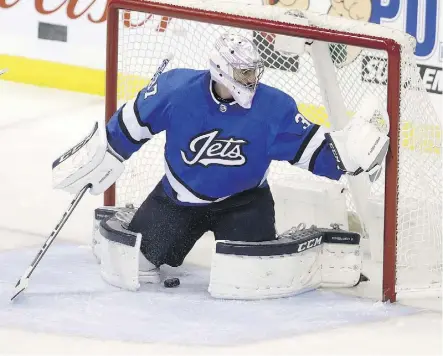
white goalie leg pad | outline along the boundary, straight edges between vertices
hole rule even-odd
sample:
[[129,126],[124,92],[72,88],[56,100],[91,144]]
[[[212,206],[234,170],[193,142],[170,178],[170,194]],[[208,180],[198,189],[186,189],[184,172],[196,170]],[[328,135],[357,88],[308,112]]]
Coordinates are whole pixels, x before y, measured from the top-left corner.
[[343,230],[333,230],[325,230],[325,236],[322,251],[322,264],[321,287],[329,287],[333,288],[348,287],[352,287],[358,284],[362,268],[362,260],[360,248],[360,235],[353,233],[347,233],[345,234],[339,233]]
[[140,249],[142,234],[131,232],[123,227],[118,219],[112,218],[107,220],[103,220],[100,224],[99,231],[102,236],[101,241],[101,275],[104,280],[110,284],[117,287],[133,291],[139,290],[140,285],[139,278]]
[[159,268],[158,268],[153,264],[140,252],[139,255],[139,275],[138,273],[140,283],[148,283],[155,284],[160,283],[160,275]]
[[212,260],[210,282],[208,291],[214,298],[237,299],[260,299],[291,296],[318,288],[321,282],[321,258],[323,235],[317,231],[305,230],[298,234],[297,238],[289,237],[282,237],[277,240],[256,243],[221,241],[216,243],[216,250]]
[[248,300],[285,297],[303,293],[318,288],[321,281],[321,267],[319,262],[320,254],[320,247],[300,254],[265,256],[242,256],[216,253],[213,259],[211,270],[210,282],[208,290],[211,296],[215,298]]
[[99,264],[101,261],[101,248],[102,236],[99,230],[100,222],[110,218],[123,208],[113,207],[107,206],[109,207],[102,207],[95,209],[94,214],[92,236],[91,243],[91,247],[93,254]]
[[323,286],[344,287],[349,287],[357,284],[360,276],[360,269],[356,269],[360,257],[359,253],[355,253],[358,249],[360,238],[358,234],[335,229],[322,229],[313,228],[304,230],[292,229],[280,236],[278,240],[257,243],[222,241],[218,241],[212,261],[210,280],[208,291],[214,298],[233,299],[242,299],[247,300],[294,296]]
[[92,248],[94,255],[101,265],[101,272],[102,276],[108,283],[121,288],[132,290],[137,290],[140,283],[160,283],[160,278],[159,269],[149,261],[146,258],[140,251],[141,235],[128,230],[128,226],[136,211],[133,205],[129,204],[124,207],[103,207],[95,210],[95,218],[93,231]]

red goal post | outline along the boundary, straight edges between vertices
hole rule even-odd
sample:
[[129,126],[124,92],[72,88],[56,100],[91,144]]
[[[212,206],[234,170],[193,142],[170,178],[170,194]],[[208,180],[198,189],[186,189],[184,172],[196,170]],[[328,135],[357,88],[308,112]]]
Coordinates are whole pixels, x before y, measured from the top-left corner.
[[[131,0],[110,0],[108,4],[107,33],[106,86],[106,116],[108,120],[117,109],[118,103],[119,57],[119,33],[122,27],[122,13],[136,12],[155,15],[167,18],[178,19],[207,24],[225,26],[280,35],[300,37],[312,40],[345,45],[386,52],[387,58],[387,70],[386,107],[390,120],[389,124],[390,146],[387,156],[384,180],[383,269],[383,301],[396,301],[396,273],[398,220],[399,180],[400,115],[402,84],[401,76],[402,70],[402,46],[396,39],[382,36],[374,36],[372,32],[366,33],[341,30],[334,20],[329,28],[325,26],[312,26],[299,23],[295,20],[291,22],[283,21],[276,16],[257,16],[253,6],[247,6],[241,11],[224,11],[225,7],[212,9],[207,2],[202,2],[200,7],[194,0],[191,7],[186,1],[178,2]],[[114,185],[105,194],[104,205],[116,205],[116,193]]]

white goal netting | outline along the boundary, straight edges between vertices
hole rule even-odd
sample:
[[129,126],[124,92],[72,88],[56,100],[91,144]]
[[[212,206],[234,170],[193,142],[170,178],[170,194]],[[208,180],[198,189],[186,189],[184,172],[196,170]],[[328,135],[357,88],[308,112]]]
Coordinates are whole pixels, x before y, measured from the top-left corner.
[[[372,24],[295,11],[288,13],[282,8],[202,1],[175,1],[177,5],[204,9],[220,13],[269,20],[282,25],[296,23],[325,30],[323,41],[329,43],[329,51],[334,73],[328,73],[335,78],[348,119],[354,114],[367,93],[375,94],[384,107],[388,107],[388,81],[399,81],[400,95],[398,178],[398,196],[396,216],[397,236],[397,289],[441,287],[442,195],[441,123],[425,91],[414,58],[414,39],[403,33]],[[167,69],[183,67],[197,69],[208,69],[208,56],[217,37],[226,31],[240,33],[252,39],[257,45],[266,64],[266,68],[262,82],[277,87],[294,97],[302,113],[312,121],[329,127],[331,123],[320,81],[310,53],[297,54],[278,51],[275,33],[217,25],[202,16],[196,21],[175,18],[173,12],[166,17],[146,12],[119,10],[118,35],[118,105],[132,98],[149,80],[163,59],[171,52],[175,56]],[[128,203],[140,204],[162,177],[164,136],[160,134],[149,142],[128,161],[126,172],[117,184],[116,205]],[[366,186],[367,191],[347,189],[348,212],[363,223],[370,240],[383,242],[383,209],[385,193],[383,176],[375,184]],[[392,39],[401,45],[401,72],[396,76],[388,76],[388,52],[353,46],[353,39],[359,34]],[[295,186],[301,181],[314,182],[322,179],[283,162],[274,162],[269,177],[270,185]],[[349,44],[332,43],[327,31],[349,34]],[[349,188],[349,178],[343,178],[339,183]],[[364,214],[358,206],[363,204]]]

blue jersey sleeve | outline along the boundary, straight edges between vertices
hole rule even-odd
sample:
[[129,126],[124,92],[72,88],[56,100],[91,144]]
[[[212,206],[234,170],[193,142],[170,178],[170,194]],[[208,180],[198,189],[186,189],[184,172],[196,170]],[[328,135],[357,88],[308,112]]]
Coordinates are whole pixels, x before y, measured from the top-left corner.
[[283,111],[282,118],[275,127],[271,128],[272,136],[269,152],[271,160],[287,161],[291,164],[301,168],[306,169],[317,175],[324,176],[337,181],[343,173],[337,166],[337,163],[332,152],[327,144],[324,136],[325,132],[324,128],[311,122],[302,115],[299,111],[295,101],[291,98]]
[[112,117],[107,125],[107,136],[110,146],[120,155],[127,160],[132,154],[140,149],[142,145],[158,133],[168,129],[170,121],[170,113],[171,99],[174,88],[170,81],[170,72],[161,74],[156,83],[142,89],[138,94],[136,98],[125,103]]

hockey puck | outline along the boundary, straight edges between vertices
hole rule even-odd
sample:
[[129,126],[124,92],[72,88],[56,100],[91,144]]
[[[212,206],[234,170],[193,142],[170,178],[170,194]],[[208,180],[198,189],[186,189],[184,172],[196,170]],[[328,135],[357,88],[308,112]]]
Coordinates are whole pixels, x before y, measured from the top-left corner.
[[165,280],[164,281],[164,286],[167,288],[172,288],[176,287],[180,285],[180,281],[179,278],[169,278]]

